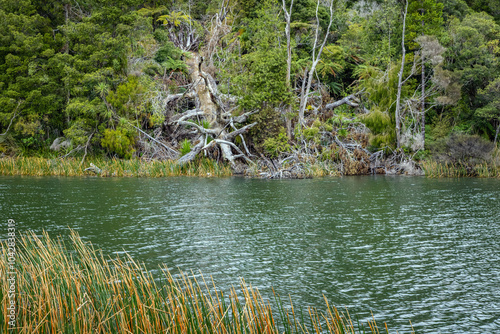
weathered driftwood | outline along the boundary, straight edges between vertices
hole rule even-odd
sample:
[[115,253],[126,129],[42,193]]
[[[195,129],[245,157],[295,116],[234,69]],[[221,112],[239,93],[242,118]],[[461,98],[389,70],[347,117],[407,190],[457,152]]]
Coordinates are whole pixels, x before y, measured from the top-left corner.
[[96,174],[101,174],[102,172],[102,170],[98,167],[96,166],[92,163],[90,163],[90,167],[87,168],[83,171],[90,171],[95,173]]

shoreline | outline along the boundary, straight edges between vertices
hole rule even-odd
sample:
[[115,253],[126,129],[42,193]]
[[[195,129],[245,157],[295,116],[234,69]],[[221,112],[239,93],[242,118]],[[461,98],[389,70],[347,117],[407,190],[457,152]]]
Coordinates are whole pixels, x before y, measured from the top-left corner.
[[[227,165],[221,164],[209,159],[201,159],[195,162],[186,164],[181,167],[172,161],[159,161],[157,160],[147,161],[136,159],[127,160],[117,159],[89,158],[82,165],[79,159],[71,158],[64,159],[54,158],[24,157],[17,158],[0,158],[0,175],[18,176],[86,176],[109,177],[150,177],[155,178],[160,177],[183,176],[214,177],[224,177],[233,175],[231,168]],[[92,165],[97,166],[97,172],[92,167]]]
[[[29,157],[5,157],[0,159],[0,175],[11,176],[83,176],[106,177],[143,177],[152,178],[181,176],[198,177],[222,177],[241,176],[253,178],[261,178],[278,179],[283,178],[298,179],[324,177],[334,177],[347,176],[336,170],[334,165],[323,162],[313,162],[303,166],[298,174],[289,171],[294,167],[272,171],[269,167],[256,164],[255,166],[234,170],[230,165],[206,158],[199,159],[181,166],[170,160],[153,160],[149,161],[137,159],[119,159],[89,158],[82,165],[80,159],[70,158],[63,159],[57,158]],[[500,178],[500,167],[495,164],[484,164],[471,165],[464,163],[446,163],[430,160],[417,162],[427,178],[459,178],[463,177]],[[355,174],[356,175],[409,175],[407,174],[377,173]]]

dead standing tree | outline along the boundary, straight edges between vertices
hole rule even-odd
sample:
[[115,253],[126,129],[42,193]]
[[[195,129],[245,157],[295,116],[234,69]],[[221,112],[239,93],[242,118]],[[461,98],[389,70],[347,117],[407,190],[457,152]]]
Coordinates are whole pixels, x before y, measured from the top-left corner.
[[214,57],[217,53],[221,43],[221,40],[231,32],[232,26],[229,22],[228,17],[231,13],[232,9],[229,0],[222,0],[218,12],[214,14],[210,21],[209,27],[207,29],[207,36],[205,41],[206,45],[205,50],[205,54],[207,57],[208,66],[214,66]]
[[[282,9],[283,9],[286,22],[285,31],[287,42],[287,70],[286,83],[287,89],[290,89],[291,73],[292,56],[291,45],[291,17],[293,6],[294,0],[291,0],[289,10],[287,10],[285,0],[282,0]],[[292,126],[290,117],[286,117],[287,134],[289,139],[293,138],[292,137]],[[288,113],[291,113],[291,103],[288,107]]]
[[300,101],[299,114],[299,126],[304,125],[304,113],[307,103],[308,98],[316,68],[321,58],[322,52],[329,36],[331,26],[333,22],[333,0],[330,0],[329,5],[329,14],[330,12],[329,23],[327,29],[326,29],[324,38],[321,44],[318,46],[319,38],[320,23],[318,13],[320,1],[318,0],[316,10],[316,24],[315,37],[313,46],[312,51],[312,62],[311,67],[309,71],[305,70],[304,77],[308,76],[307,77],[307,84],[305,90],[302,87],[302,92]]
[[197,48],[199,43],[199,36],[196,29],[195,24],[191,16],[186,14],[181,11],[173,11],[167,15],[163,15],[158,18],[158,21],[162,21],[163,25],[168,32],[169,37],[170,41],[174,43],[174,45],[181,49],[186,51],[193,50]]
[[403,75],[405,62],[406,51],[405,46],[405,38],[406,22],[408,7],[408,0],[405,3],[405,8],[403,14],[403,19],[402,42],[402,48],[401,65],[400,70],[398,76],[398,84],[396,105],[395,116],[396,130],[397,146],[398,150],[401,146],[401,127],[400,123],[401,121],[400,117],[401,105],[401,95],[402,87],[404,83],[403,79]]

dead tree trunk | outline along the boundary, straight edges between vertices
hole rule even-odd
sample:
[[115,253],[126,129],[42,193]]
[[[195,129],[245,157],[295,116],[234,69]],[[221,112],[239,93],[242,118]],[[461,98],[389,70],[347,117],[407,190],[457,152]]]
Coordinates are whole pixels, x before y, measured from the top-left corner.
[[320,28],[318,13],[320,1],[318,0],[316,10],[316,22],[317,24],[315,34],[315,38],[312,50],[312,63],[307,80],[307,84],[306,88],[301,97],[300,107],[299,112],[299,126],[301,127],[304,123],[304,113],[306,106],[308,97],[316,67],[320,60],[323,49],[327,41],[333,20],[333,0],[330,1],[329,7],[330,13],[330,17],[329,24],[327,29],[322,43],[319,47],[318,53],[316,55],[316,50],[318,47],[319,30]]
[[192,52],[190,58],[186,60],[186,63],[189,68],[189,73],[190,79],[194,87],[196,95],[200,102],[200,109],[204,112],[205,120],[209,123],[211,127],[216,125],[217,119],[219,112],[217,106],[212,99],[210,88],[210,84],[206,78],[202,76],[201,66],[204,59],[196,53]]
[[406,1],[404,13],[403,18],[402,44],[402,54],[401,67],[398,76],[398,85],[396,105],[395,118],[396,128],[397,148],[399,149],[401,146],[401,138],[400,140],[401,133],[400,118],[401,98],[401,94],[403,82],[402,78],[403,76],[405,61],[406,52],[405,47],[405,35],[406,21],[408,5],[408,1]]
[[[421,132],[423,143],[423,148],[425,148],[425,94],[425,84],[426,86],[425,77],[425,59],[423,50],[422,49],[421,62],[421,79],[422,83],[421,92],[421,114],[422,112],[421,119]],[[422,19],[421,23],[422,27],[422,36],[424,36],[424,22]],[[423,15],[423,10],[422,12],[422,17]]]
[[[291,36],[290,38],[291,30],[291,16],[293,5],[294,0],[291,0],[290,8],[287,11],[286,7],[285,0],[282,0],[282,5],[285,17],[286,23],[285,31],[287,40],[287,70],[286,83],[287,89],[290,89],[291,75],[291,63],[292,59],[291,44]],[[285,117],[286,121],[287,135],[290,140],[292,136],[292,129],[291,120],[288,114]],[[287,109],[289,114],[291,112],[291,103]]]
[[[191,110],[179,115],[174,121],[175,125],[192,127],[198,135],[193,142],[195,145],[189,153],[177,160],[178,164],[184,164],[192,160],[202,151],[212,147],[214,145],[218,145],[222,152],[223,157],[234,166],[236,158],[243,158],[246,162],[250,161],[245,153],[242,152],[232,141],[239,135],[244,144],[244,140],[241,135],[257,123],[249,124],[238,129],[235,127],[234,123],[244,123],[253,112],[247,113],[234,118],[229,111],[226,111],[226,107],[218,94],[217,85],[215,81],[210,74],[206,73],[202,70],[203,57],[193,51],[186,63],[189,69],[189,75],[192,83],[191,88],[194,92],[195,97],[199,102],[199,110]],[[206,124],[202,125],[188,121],[191,118],[202,116]],[[207,144],[209,138],[213,140]],[[238,154],[233,154],[234,149]]]
[[425,104],[425,68],[424,57],[422,53],[421,76],[422,83],[421,92],[422,95],[421,100],[421,133],[423,142],[425,148],[425,111],[426,113]]
[[497,140],[500,130],[500,120],[499,123],[496,129],[495,138],[494,137],[494,142],[495,146],[497,144]]
[[292,53],[291,52],[291,36],[290,38],[291,30],[291,17],[293,5],[294,0],[291,0],[291,2],[289,10],[286,9],[286,7],[285,0],[282,0],[282,7],[284,12],[286,23],[285,31],[287,40],[287,71],[286,84],[288,88],[290,86],[291,68]]

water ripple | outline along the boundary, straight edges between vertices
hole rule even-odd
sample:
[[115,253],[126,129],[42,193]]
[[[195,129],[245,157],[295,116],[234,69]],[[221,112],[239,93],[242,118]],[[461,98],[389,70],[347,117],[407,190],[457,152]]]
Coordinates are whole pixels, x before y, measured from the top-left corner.
[[38,233],[45,229],[52,235],[68,236],[68,225],[107,254],[123,256],[125,251],[157,273],[158,264],[164,263],[176,273],[178,269],[213,277],[217,285],[226,290],[239,283],[240,276],[260,290],[264,296],[272,296],[272,287],[287,300],[290,294],[295,307],[323,305],[323,294],[334,305],[347,307],[362,320],[370,319],[372,310],[376,320],[388,322],[389,327],[410,334],[409,319],[419,333],[490,333],[500,331],[500,180],[452,179],[435,180],[399,177],[359,177],[317,180],[294,180],[272,181],[233,178],[223,179],[172,178],[162,179],[38,178],[0,177],[0,209],[5,218],[13,218],[20,223],[21,229],[31,229]]

